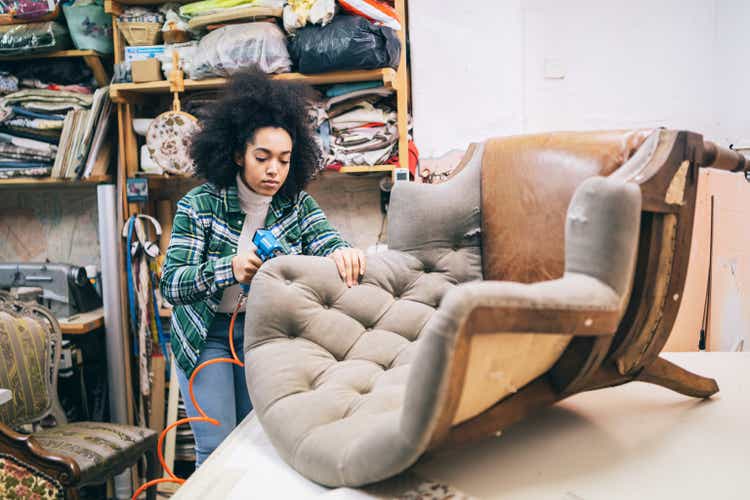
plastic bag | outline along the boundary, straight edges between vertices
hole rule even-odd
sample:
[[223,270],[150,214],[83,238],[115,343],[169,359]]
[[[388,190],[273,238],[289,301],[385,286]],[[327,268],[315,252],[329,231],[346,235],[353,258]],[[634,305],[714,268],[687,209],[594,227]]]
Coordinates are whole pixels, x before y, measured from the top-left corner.
[[107,54],[113,52],[112,22],[112,16],[104,12],[103,0],[78,0],[62,4],[62,9],[70,31],[70,35],[76,47],[81,50],[94,50],[100,53]]
[[192,79],[200,79],[216,76],[225,77],[231,75],[240,69],[256,65],[265,73],[276,73],[289,72],[292,66],[286,43],[286,35],[276,24],[268,22],[254,22],[225,26],[210,33],[201,40],[193,60],[189,74]]
[[164,75],[167,80],[172,69],[172,53],[177,51],[179,58],[179,65],[181,70],[187,74],[191,73],[196,52],[199,46],[199,42],[195,41],[185,42],[185,43],[165,45],[165,51],[155,56],[161,63],[161,68]]
[[297,70],[303,73],[319,73],[338,70],[371,69],[386,67],[398,67],[401,46],[394,30],[383,26],[377,26],[362,17],[338,15],[326,26],[307,26],[299,30],[289,45],[289,52]]
[[4,26],[0,26],[0,54],[5,56],[23,54],[33,52],[39,52],[68,49],[72,45],[68,31],[62,24],[51,21],[46,22]]
[[343,9],[353,14],[361,16],[373,22],[386,26],[395,30],[400,30],[401,26],[396,13],[394,9],[388,5],[377,0],[338,0]]

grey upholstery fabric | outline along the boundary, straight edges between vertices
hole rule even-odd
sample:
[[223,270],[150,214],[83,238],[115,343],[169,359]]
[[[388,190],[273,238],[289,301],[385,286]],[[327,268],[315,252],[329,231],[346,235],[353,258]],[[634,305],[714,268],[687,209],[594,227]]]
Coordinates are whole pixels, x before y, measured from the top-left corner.
[[[388,252],[369,258],[367,270],[360,286],[346,288],[330,259],[302,256],[279,257],[265,264],[254,279],[247,306],[244,347],[247,382],[257,415],[275,448],[290,465],[310,479],[329,486],[360,485],[384,479],[409,467],[425,451],[448,383],[446,369],[453,353],[458,326],[476,304],[512,304],[533,307],[552,305],[575,308],[584,305],[618,308],[622,286],[632,272],[639,217],[640,199],[639,188],[597,178],[586,183],[571,205],[574,217],[568,221],[570,262],[569,273],[556,283],[530,285],[480,282],[480,174],[482,151],[480,147],[465,169],[447,183],[436,185],[398,184],[392,193]],[[616,272],[596,267],[625,264]],[[595,248],[588,261],[585,242]]]
[[[411,437],[401,432],[400,421],[406,384],[418,337],[448,289],[468,281],[481,279],[479,190],[482,151],[479,147],[471,161],[450,183],[434,185],[397,184],[392,193],[388,233],[390,251],[368,258],[367,271],[360,285],[349,289],[341,282],[332,260],[312,257],[279,257],[265,264],[254,279],[247,306],[245,330],[246,373],[253,405],[269,437],[286,461],[310,478],[326,485],[362,484],[385,478],[411,464],[425,447],[423,443],[404,444]],[[367,463],[372,452],[387,462],[370,470]],[[437,208],[433,206],[436,199],[446,201]]]
[[138,458],[154,447],[158,432],[148,428],[102,422],[76,422],[60,426],[46,429],[33,434],[33,438],[46,450],[72,458],[79,466],[81,473],[80,484],[100,481],[119,472],[137,462]]

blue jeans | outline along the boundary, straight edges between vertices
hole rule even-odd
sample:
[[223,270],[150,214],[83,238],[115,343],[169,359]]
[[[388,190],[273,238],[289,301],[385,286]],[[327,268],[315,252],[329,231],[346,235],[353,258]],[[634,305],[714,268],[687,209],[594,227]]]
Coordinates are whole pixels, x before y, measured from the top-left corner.
[[[198,403],[208,416],[218,420],[221,425],[215,426],[206,422],[191,422],[190,425],[195,438],[196,467],[200,466],[205,460],[243,419],[251,411],[252,407],[246,384],[244,368],[228,363],[217,363],[203,369],[195,378],[193,390]],[[198,364],[211,359],[232,357],[228,341],[228,332],[231,316],[218,313],[208,330],[206,343],[200,353]],[[199,416],[191,400],[189,393],[189,379],[178,367],[178,378],[181,394],[186,407],[186,412],[189,417]],[[234,344],[239,360],[244,361],[243,339],[244,335],[244,313],[237,316],[234,332]]]

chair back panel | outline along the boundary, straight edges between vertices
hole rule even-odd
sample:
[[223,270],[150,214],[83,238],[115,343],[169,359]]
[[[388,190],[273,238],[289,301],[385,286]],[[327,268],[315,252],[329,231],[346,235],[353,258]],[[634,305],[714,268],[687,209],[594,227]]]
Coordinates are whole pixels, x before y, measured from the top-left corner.
[[564,271],[564,231],[567,208],[575,190],[586,179],[593,176],[609,176],[636,152],[652,130],[577,132],[560,132],[492,139],[486,142],[482,168],[482,216],[483,274],[485,280],[501,280],[528,283],[560,278]]
[[0,302],[0,387],[12,390],[12,400],[0,406],[0,422],[12,428],[39,420],[50,412],[53,404],[50,378],[52,359],[52,346],[50,334],[41,321],[29,315],[17,312],[12,302]]

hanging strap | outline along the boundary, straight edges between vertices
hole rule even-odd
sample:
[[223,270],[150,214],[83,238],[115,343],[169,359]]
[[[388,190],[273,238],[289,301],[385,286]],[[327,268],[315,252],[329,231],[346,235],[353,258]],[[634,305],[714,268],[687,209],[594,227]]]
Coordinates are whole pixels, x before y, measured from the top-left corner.
[[713,235],[714,227],[714,196],[711,196],[710,203],[710,229],[709,252],[706,295],[704,304],[704,308],[699,340],[699,350],[702,351],[706,350],[708,327],[709,329],[709,318],[711,299],[712,278],[713,244],[714,239]]
[[134,228],[136,216],[131,216],[127,222],[128,226],[126,244],[127,245],[126,252],[127,284],[131,334],[133,337],[133,354],[138,356],[137,328],[137,316],[135,308],[135,295],[133,269],[132,253],[131,251],[133,239]]

